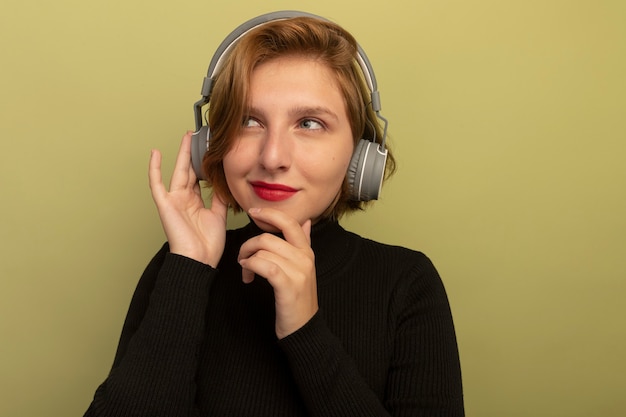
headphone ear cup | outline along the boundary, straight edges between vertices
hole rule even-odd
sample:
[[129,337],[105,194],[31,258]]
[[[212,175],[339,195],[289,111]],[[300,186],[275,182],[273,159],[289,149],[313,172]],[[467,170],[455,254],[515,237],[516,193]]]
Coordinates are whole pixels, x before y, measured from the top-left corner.
[[357,201],[368,201],[378,199],[383,180],[387,156],[387,149],[381,149],[379,144],[362,138],[357,144],[348,168],[347,177],[351,199]]
[[194,171],[198,180],[205,180],[202,168],[202,161],[205,154],[209,150],[210,131],[208,126],[202,126],[198,131],[192,134],[191,141],[191,160]]
[[349,188],[350,199],[352,200],[359,201],[359,192],[358,185],[361,180],[361,175],[357,173],[362,169],[362,164],[359,162],[362,160],[361,155],[363,151],[364,146],[366,145],[364,140],[360,139],[355,148],[346,174]]

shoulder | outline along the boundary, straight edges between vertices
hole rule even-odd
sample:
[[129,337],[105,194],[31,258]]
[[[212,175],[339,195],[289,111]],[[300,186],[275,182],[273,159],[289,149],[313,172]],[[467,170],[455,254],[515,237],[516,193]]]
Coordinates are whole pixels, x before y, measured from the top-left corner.
[[437,269],[429,256],[421,251],[402,246],[383,243],[356,235],[360,242],[356,254],[356,263],[368,279],[376,281],[385,280],[387,285],[392,286],[397,294],[417,294],[421,296],[446,297],[443,282]]
[[337,223],[329,222],[314,229],[312,235],[312,246],[316,256],[318,271],[323,274],[327,271],[335,271],[342,270],[352,272],[362,277],[370,277],[375,280],[384,277],[389,278],[428,271],[432,273],[434,269],[432,262],[423,252],[405,247],[376,241],[345,229]]
[[387,270],[400,272],[404,270],[407,274],[411,271],[416,272],[433,272],[435,268],[431,260],[426,254],[421,251],[406,247],[387,243],[380,242],[354,234],[359,241],[359,255],[362,261],[366,261],[379,265]]

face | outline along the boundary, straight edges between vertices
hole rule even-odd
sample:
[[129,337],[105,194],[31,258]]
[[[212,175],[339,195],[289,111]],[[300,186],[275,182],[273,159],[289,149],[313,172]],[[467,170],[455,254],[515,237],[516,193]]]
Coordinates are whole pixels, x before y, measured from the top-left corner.
[[[249,117],[244,121],[241,133],[224,159],[223,164],[228,187],[235,199],[243,209],[271,207],[278,209],[297,220],[301,225],[309,218],[314,224],[340,193],[353,151],[354,143],[345,104],[333,73],[326,66],[311,59],[300,57],[285,57],[268,61],[256,67],[251,75]],[[265,229],[272,229],[267,225],[258,225]]]

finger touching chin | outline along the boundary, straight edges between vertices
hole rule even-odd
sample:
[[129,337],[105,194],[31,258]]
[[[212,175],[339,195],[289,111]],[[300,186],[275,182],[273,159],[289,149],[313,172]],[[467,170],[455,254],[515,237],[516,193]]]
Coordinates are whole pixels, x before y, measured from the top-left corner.
[[265,222],[258,219],[253,218],[254,223],[262,230],[265,232],[272,233],[281,233],[282,231],[277,227],[270,223]]

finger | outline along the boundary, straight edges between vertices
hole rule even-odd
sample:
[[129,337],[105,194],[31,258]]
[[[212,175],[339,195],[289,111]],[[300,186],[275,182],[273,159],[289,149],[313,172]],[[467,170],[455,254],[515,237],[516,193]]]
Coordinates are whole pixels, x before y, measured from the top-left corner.
[[294,256],[290,253],[295,249],[292,245],[284,240],[276,236],[265,233],[260,235],[250,238],[241,245],[238,256],[238,262],[252,257],[256,255],[261,251],[280,254],[284,257],[289,257]]
[[305,248],[310,247],[310,236],[307,236],[301,225],[296,220],[279,210],[271,208],[252,208],[247,212],[253,219],[270,224],[280,230],[283,234],[286,241],[299,248]]
[[299,249],[284,240],[269,234],[264,234],[252,238],[247,241],[241,246],[237,260],[243,269],[242,277],[245,283],[247,279],[251,280],[249,273],[255,273],[265,278],[275,287],[281,284],[281,279],[288,277],[295,278],[303,275],[307,276],[314,272],[314,256],[311,249]]
[[267,279],[270,284],[275,288],[280,287],[280,282],[285,280],[286,275],[278,263],[270,257],[266,257],[262,255],[256,255],[249,258],[243,259],[240,262],[242,269],[242,279],[244,283],[249,283],[254,280],[255,274]]
[[302,226],[302,229],[307,239],[307,240],[309,247],[311,244],[311,236],[310,238],[311,232],[312,222],[309,218]]
[[[188,173],[188,183],[190,186],[199,185],[199,182],[192,164],[190,163],[189,162]],[[199,186],[198,189],[200,189]]]
[[202,189],[200,184],[197,180],[192,186],[194,193],[201,198],[202,198]]
[[191,165],[191,132],[187,132],[182,138],[175,164],[175,165],[170,184],[170,190],[191,186],[197,182],[196,176]]
[[216,214],[221,217],[226,221],[228,209],[228,205],[224,201],[217,193],[213,193],[211,197],[211,205],[210,210]]
[[248,284],[254,281],[255,275],[254,271],[250,269],[248,269],[244,267],[245,262],[243,265],[242,263],[242,281],[246,284]]
[[165,188],[162,181],[161,166],[161,162],[162,158],[161,153],[157,150],[152,150],[150,159],[149,164],[149,184],[153,198],[154,199],[160,198],[165,192]]

